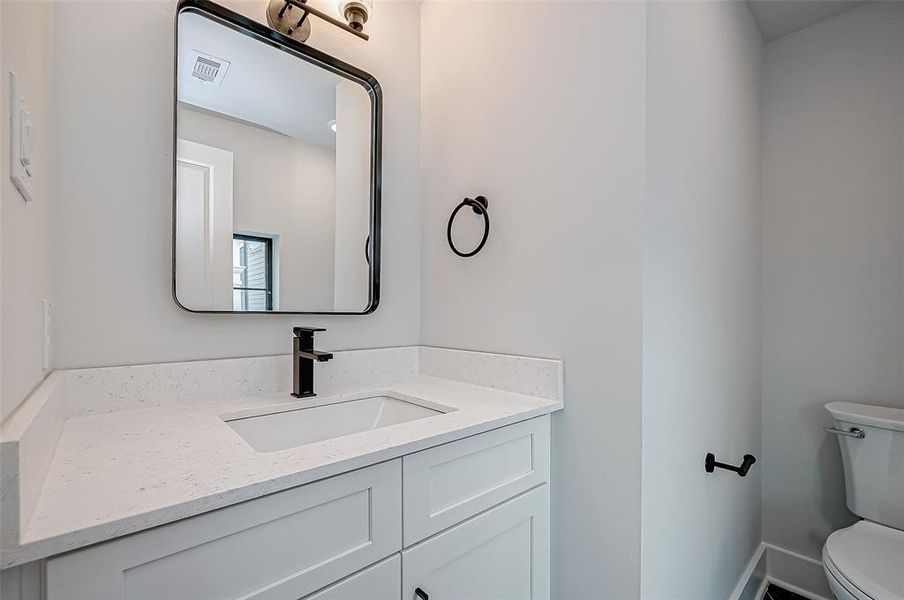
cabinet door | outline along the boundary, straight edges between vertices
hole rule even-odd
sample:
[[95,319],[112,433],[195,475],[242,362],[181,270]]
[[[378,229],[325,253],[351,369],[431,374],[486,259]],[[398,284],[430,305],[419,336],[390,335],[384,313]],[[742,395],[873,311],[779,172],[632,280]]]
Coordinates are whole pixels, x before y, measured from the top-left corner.
[[213,600],[283,600],[303,597],[392,554],[401,549],[401,462],[397,459],[274,494],[49,559],[46,569],[48,600],[159,600],[170,599]]
[[431,600],[535,600],[549,597],[549,487],[545,484],[530,491],[402,552],[402,600],[424,600],[424,594]]
[[390,558],[365,569],[305,598],[304,600],[401,600],[401,556],[397,554]]

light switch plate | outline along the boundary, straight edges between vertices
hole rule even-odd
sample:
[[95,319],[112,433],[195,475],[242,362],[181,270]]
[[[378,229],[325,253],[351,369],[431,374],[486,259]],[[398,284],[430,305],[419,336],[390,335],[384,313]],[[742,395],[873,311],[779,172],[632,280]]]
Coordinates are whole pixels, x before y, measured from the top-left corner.
[[15,187],[27,202],[33,200],[32,188],[35,168],[34,161],[33,141],[34,129],[31,114],[27,107],[24,95],[20,92],[16,74],[9,71],[9,139],[10,177]]

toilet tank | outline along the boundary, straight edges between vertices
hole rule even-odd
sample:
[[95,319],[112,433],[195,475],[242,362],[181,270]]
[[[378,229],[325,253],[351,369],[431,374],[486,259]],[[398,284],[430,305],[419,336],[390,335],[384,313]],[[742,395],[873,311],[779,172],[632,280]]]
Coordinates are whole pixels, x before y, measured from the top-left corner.
[[840,402],[832,402],[825,406],[835,421],[834,427],[849,433],[852,428],[859,428],[865,433],[863,438],[841,435],[837,435],[841,447],[848,508],[862,518],[904,531],[904,409]]

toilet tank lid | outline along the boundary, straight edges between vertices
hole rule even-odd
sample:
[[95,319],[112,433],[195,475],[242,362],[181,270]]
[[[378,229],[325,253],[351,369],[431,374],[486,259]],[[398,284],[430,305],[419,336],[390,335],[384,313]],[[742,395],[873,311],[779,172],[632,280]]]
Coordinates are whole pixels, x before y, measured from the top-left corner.
[[835,420],[849,422],[869,426],[900,431],[904,431],[904,409],[844,402],[830,402],[824,406]]

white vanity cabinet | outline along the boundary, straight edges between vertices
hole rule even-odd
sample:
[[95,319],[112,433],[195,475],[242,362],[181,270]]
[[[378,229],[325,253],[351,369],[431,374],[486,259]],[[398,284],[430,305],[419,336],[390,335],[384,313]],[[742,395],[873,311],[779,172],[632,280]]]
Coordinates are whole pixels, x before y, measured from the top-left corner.
[[165,599],[218,600],[237,598],[260,600],[301,598],[401,549],[401,461],[397,459],[215,511],[49,559],[47,565],[47,593],[50,600],[161,600]]
[[48,559],[46,570],[46,593],[50,600],[227,600],[353,600],[534,599],[549,597],[549,416],[542,416],[412,454]]
[[406,599],[435,600],[520,600],[549,598],[549,485],[543,485],[454,527],[402,552],[402,597]]

